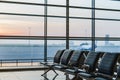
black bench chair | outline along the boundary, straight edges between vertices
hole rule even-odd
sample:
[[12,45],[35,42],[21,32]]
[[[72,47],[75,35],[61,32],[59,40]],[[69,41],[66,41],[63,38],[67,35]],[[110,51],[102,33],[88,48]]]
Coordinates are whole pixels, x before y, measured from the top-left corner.
[[[67,74],[71,74],[76,76],[71,80],[77,80],[81,79],[77,77],[77,73],[82,72],[91,72],[95,71],[96,66],[100,56],[102,53],[103,52],[89,52],[86,59],[85,58],[84,65],[83,64],[81,68],[77,67],[74,69],[66,69],[65,71]],[[84,67],[85,70],[83,70]],[[69,80],[69,79],[68,78],[68,80]]]
[[84,54],[87,55],[88,51],[75,50],[73,53],[73,54],[70,59],[68,63],[68,67],[71,68],[75,67],[79,67],[83,65],[85,59]]
[[[72,55],[74,50],[72,50],[66,49],[63,53],[60,59],[60,62],[56,64],[56,63],[49,66],[49,69],[43,74],[42,75],[45,79],[49,80],[46,76],[45,74],[49,71],[52,70],[56,73],[56,76],[51,80],[55,80],[55,78],[56,78],[58,74],[58,73],[54,70],[59,69],[55,67],[60,67],[65,68],[66,66],[64,65],[68,64],[68,62],[71,57],[71,55]],[[59,59],[57,58],[55,59],[54,57],[54,60]]]
[[117,71],[117,76],[115,80],[120,80],[120,64],[119,67]]
[[120,64],[119,67],[117,71],[117,74],[116,79],[112,79],[111,77],[110,79],[103,77],[105,78],[101,77],[96,77],[95,80],[120,80]]
[[[82,66],[84,63],[84,61],[89,51],[87,51],[75,50],[73,53],[73,54],[70,59],[67,67],[68,67],[68,68],[64,70],[65,74],[67,79],[69,79],[69,74],[70,74],[74,73],[71,71],[75,71],[73,70],[75,69]],[[68,71],[70,72],[65,72]]]
[[47,69],[42,75],[43,76],[44,75],[51,70],[53,70],[56,74],[57,75],[58,75],[54,69],[52,67],[59,64],[60,62],[61,57],[63,54],[65,50],[58,50],[55,55],[54,58],[53,62],[42,62],[40,63],[48,67],[48,71]]
[[118,57],[118,54],[112,53],[105,53],[102,58],[99,65],[98,66],[98,71],[94,73],[93,72],[87,73],[89,72],[85,73],[78,73],[78,76],[83,78],[90,79],[95,79],[93,78],[97,77],[96,80],[98,77],[98,80],[104,80],[105,77],[107,80],[111,80],[114,72],[114,69],[116,65]]
[[69,50],[65,50],[61,58],[60,64],[58,65],[53,66],[54,69],[56,70],[60,70],[61,71],[69,67],[67,66],[70,59],[74,51],[75,50],[71,50],[67,49]]

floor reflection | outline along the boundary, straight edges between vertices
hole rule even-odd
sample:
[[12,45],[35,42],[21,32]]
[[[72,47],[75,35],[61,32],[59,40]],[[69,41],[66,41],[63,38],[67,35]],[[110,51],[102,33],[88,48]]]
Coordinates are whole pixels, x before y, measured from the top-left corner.
[[[53,75],[53,78],[50,80],[56,80],[56,79],[58,75],[56,74],[57,75]],[[49,80],[49,77],[47,77],[47,74],[43,76],[45,80]]]
[[63,72],[59,71],[56,72],[60,75],[56,75],[53,71],[49,71],[46,76],[42,77],[44,76],[40,76],[44,73],[43,69],[42,71],[35,70],[37,71],[22,71],[8,72],[0,72],[0,80],[66,80],[66,77]]

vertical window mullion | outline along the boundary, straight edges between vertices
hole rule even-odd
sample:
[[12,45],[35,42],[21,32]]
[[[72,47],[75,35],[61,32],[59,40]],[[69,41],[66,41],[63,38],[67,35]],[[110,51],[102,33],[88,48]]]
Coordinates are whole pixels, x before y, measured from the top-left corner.
[[44,10],[44,60],[46,63],[47,59],[47,0],[45,0],[44,5],[45,3]]
[[92,22],[91,20],[92,24],[92,32],[91,30],[92,34],[92,51],[95,51],[95,0],[92,0]]
[[66,0],[66,49],[69,49],[69,0]]

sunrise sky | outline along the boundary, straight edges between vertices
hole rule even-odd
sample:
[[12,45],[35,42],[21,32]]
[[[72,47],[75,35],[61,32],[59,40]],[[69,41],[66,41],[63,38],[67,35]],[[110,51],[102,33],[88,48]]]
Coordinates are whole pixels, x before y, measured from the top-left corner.
[[[43,36],[44,34],[44,18],[40,17],[39,18],[35,17],[30,17],[16,16],[4,15],[0,15],[0,35],[28,35]],[[22,5],[10,4],[4,3],[0,3],[0,12],[9,12],[14,13],[37,14],[43,15],[44,13],[44,7],[42,6],[38,6]],[[117,22],[111,21],[96,21],[96,35],[99,36],[105,36],[106,34],[110,34],[110,36],[120,37],[120,23],[118,20]],[[90,20],[86,20],[70,19],[70,36],[79,36],[83,37],[85,36],[90,37],[91,35],[91,22]],[[48,35],[51,36],[65,36],[66,34],[65,25],[66,27],[65,21],[66,23],[65,19],[53,18],[48,18]],[[96,7],[100,8],[106,8],[119,9],[120,7],[119,2],[110,0],[96,0]],[[120,12],[102,11],[96,11],[96,17],[98,17],[103,18],[103,17],[107,18],[111,18],[120,19]],[[80,17],[82,16],[87,17],[91,17],[91,12],[90,10],[74,9],[70,9],[70,16],[76,16]],[[65,16],[66,12],[65,8],[61,8],[49,7],[48,10],[48,15],[54,15]],[[85,6],[90,7],[91,5],[91,0],[70,0],[70,5],[77,6]],[[60,4],[65,5],[65,1],[67,0],[48,0],[48,3],[51,4]],[[29,2],[42,3],[45,1],[43,0],[2,0],[5,1],[22,1]]]

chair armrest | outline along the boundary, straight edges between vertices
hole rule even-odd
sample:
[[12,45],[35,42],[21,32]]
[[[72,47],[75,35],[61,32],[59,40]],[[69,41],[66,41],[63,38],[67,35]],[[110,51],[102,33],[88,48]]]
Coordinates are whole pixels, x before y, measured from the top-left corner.
[[97,76],[99,76],[99,75],[104,77],[112,79],[114,77],[112,76],[100,73],[96,73]]
[[82,68],[86,70],[87,71],[89,71],[90,66],[88,65],[84,65],[86,64],[82,65]]
[[73,67],[73,69],[77,71],[79,68],[77,67]]
[[40,62],[40,64],[47,66],[51,66],[56,65],[52,62]]

